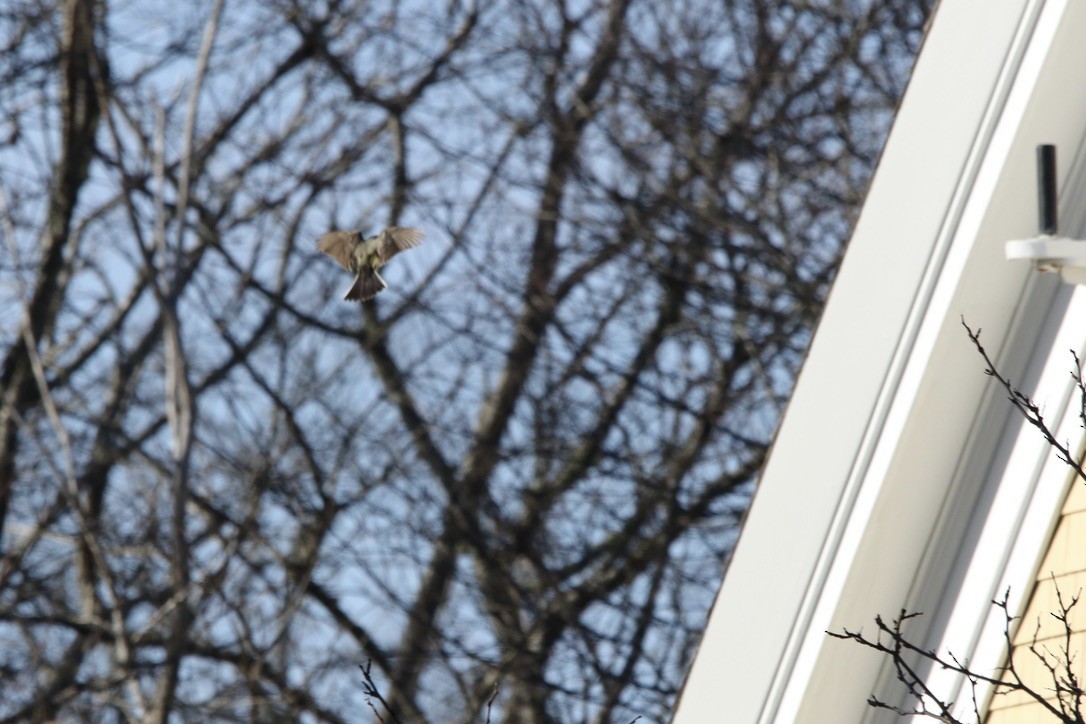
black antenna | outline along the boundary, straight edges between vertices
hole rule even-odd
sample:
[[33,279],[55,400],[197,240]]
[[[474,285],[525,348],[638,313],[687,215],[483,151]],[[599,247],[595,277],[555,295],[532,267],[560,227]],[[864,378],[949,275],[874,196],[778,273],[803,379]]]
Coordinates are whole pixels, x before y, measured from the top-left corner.
[[1051,144],[1042,144],[1037,146],[1038,191],[1039,197],[1039,221],[1040,233],[1046,235],[1056,235],[1058,226],[1057,215],[1056,159],[1056,147]]

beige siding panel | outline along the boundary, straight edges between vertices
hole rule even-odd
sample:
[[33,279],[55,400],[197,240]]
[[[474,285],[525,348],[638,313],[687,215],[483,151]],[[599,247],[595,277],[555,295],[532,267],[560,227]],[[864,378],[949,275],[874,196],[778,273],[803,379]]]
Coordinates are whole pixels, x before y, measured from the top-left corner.
[[[1072,663],[1071,670],[1081,684],[1086,678],[1086,600],[1081,600],[1086,588],[1086,483],[1076,480],[1072,485],[1062,510],[1060,518],[1038,571],[1037,578],[1025,613],[1013,639],[1013,659],[1017,673],[1023,683],[1045,696],[1057,709],[1055,684],[1050,666],[1055,666],[1057,675],[1063,677],[1067,671],[1061,664],[1067,657],[1065,649],[1069,647]],[[1055,721],[1053,714],[1025,694],[1007,693],[994,696],[985,719],[986,724],[1040,724]],[[1067,616],[1072,633],[1068,647],[1064,624],[1051,614],[1061,609],[1057,588],[1065,606],[1070,604],[1075,597],[1081,598]],[[1003,680],[1012,680],[1006,673]]]
[[[1061,662],[1066,661],[1063,653],[1064,639],[1058,638],[1036,644],[1036,652],[1030,651],[1028,645],[1016,646],[1014,659],[1016,671],[1022,682],[1051,701],[1056,699],[1056,684],[1049,666],[1055,667],[1056,674],[1063,681],[1067,671]],[[1079,653],[1074,658],[1071,669],[1080,682],[1086,669],[1081,653],[1086,651],[1086,632],[1078,632],[1071,637],[1071,650]],[[994,697],[990,709],[995,710],[1001,708],[1019,707],[1032,701],[1028,695],[1018,692],[1011,692]],[[1011,680],[1010,675],[1004,675],[1003,680]]]
[[[1054,574],[1059,575],[1086,568],[1086,511],[1080,511],[1063,515],[1040,567],[1037,576],[1042,579]],[[1079,483],[1071,488],[1078,487]]]
[[1039,706],[1027,706],[991,711],[986,720],[986,724],[1051,724],[1056,717]]
[[[1065,605],[1069,605],[1075,596],[1080,596],[1086,589],[1086,571],[1081,570],[1057,576],[1055,579],[1047,577],[1037,581],[1031,600],[1013,639],[1015,645],[1028,644],[1032,641],[1044,642],[1056,637],[1062,637],[1065,633],[1064,624],[1051,614],[1060,611],[1060,598]],[[1081,601],[1069,611],[1068,621],[1074,631],[1086,630],[1086,601]]]
[[1080,480],[1076,480],[1072,485],[1072,488],[1063,510],[1064,514],[1082,511],[1086,510],[1086,483]]

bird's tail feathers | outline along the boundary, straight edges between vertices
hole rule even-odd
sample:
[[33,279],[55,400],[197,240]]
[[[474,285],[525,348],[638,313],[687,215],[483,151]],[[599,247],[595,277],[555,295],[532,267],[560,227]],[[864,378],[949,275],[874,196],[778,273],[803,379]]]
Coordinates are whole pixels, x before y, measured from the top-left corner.
[[344,298],[345,300],[356,301],[365,301],[371,299],[379,292],[388,287],[385,282],[376,271],[371,269],[362,271],[356,279],[354,284],[347,293]]

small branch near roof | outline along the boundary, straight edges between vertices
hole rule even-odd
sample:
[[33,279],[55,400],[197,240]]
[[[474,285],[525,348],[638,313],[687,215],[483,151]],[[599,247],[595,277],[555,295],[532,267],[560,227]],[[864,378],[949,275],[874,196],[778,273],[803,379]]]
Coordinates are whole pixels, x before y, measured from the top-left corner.
[[[1037,428],[1056,452],[1059,458],[1073,469],[1081,480],[1086,482],[1086,472],[1083,468],[1081,460],[1072,455],[1068,444],[1059,443],[1045,421],[1039,406],[1028,396],[1015,387],[1010,380],[999,373],[984,347],[980,342],[981,328],[974,331],[962,318],[962,324],[973,343],[986,364],[985,374],[997,380],[1005,388],[1009,400],[1030,424]],[[1075,364],[1075,370],[1071,373],[1079,390],[1081,408],[1079,416],[1086,426],[1086,387],[1082,381],[1081,364],[1076,352],[1072,349],[1071,353]]]
[[[955,701],[941,699],[925,683],[923,673],[936,668],[960,674],[970,682],[972,722],[983,722],[977,686],[991,686],[995,697],[1018,693],[1024,695],[1054,717],[1051,721],[1069,724],[1083,723],[1083,688],[1073,669],[1074,657],[1071,647],[1072,628],[1069,622],[1070,613],[1079,600],[1079,594],[1067,599],[1056,586],[1058,609],[1049,614],[1063,625],[1062,643],[1055,652],[1037,641],[1041,627],[1039,619],[1030,644],[1022,650],[1028,650],[1049,673],[1050,685],[1045,686],[1038,682],[1024,682],[1020,675],[1013,655],[1009,657],[1006,666],[992,676],[979,673],[949,651],[944,656],[933,650],[923,648],[909,640],[904,630],[904,623],[922,614],[903,610],[889,625],[880,615],[875,617],[878,634],[872,639],[857,631],[842,629],[842,633],[826,632],[833,638],[852,641],[890,657],[898,679],[907,689],[906,705],[896,705],[872,695],[868,700],[870,706],[891,711],[900,716],[920,716],[951,724],[968,724],[955,711]],[[1005,642],[1009,652],[1015,650],[1012,634],[1014,616],[1009,612],[1009,588],[1002,598],[991,603],[1003,612]]]

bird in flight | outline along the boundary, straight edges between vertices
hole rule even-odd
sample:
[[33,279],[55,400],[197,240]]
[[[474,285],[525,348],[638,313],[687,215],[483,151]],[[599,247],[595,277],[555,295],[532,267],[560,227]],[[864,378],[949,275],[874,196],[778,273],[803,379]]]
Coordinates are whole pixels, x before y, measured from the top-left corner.
[[369,238],[364,238],[360,231],[332,231],[321,236],[317,242],[317,250],[331,257],[347,270],[356,274],[355,282],[345,295],[344,300],[367,301],[388,286],[378,272],[396,253],[418,246],[424,237],[424,232],[417,228],[390,227]]

